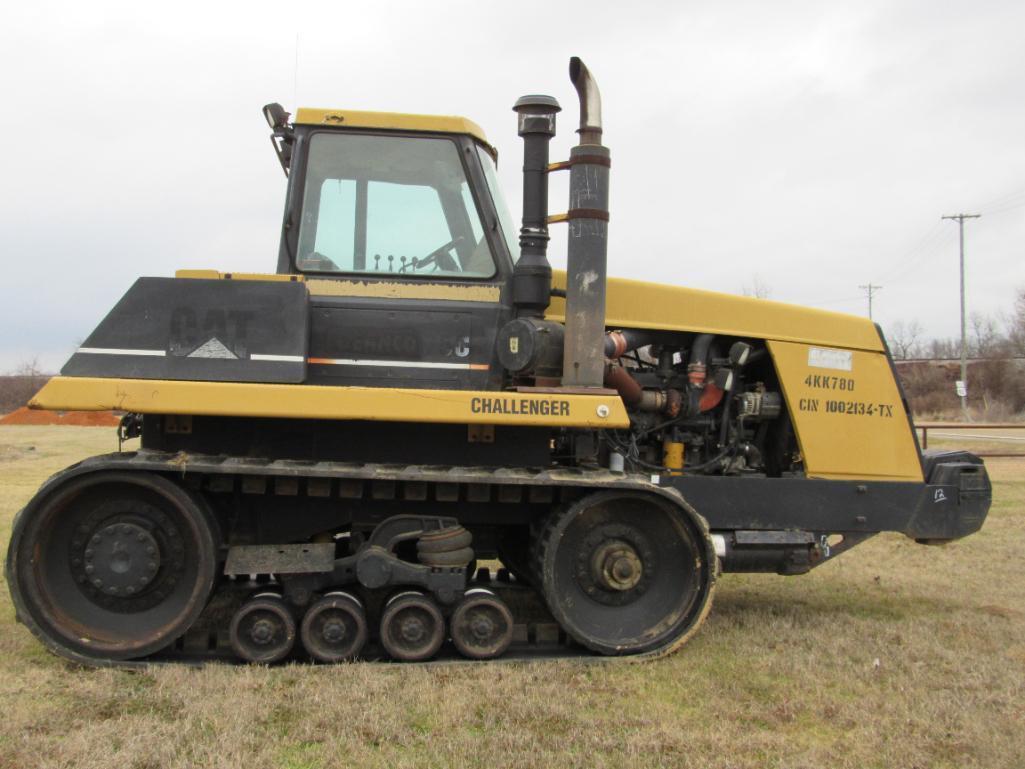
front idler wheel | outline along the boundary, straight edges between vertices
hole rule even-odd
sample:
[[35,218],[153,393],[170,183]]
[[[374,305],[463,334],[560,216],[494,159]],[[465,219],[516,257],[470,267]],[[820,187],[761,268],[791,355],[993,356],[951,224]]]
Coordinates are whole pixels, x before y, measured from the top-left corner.
[[292,651],[296,637],[296,623],[289,608],[280,595],[273,593],[261,593],[254,596],[238,609],[231,622],[229,636],[232,648],[240,658],[250,663],[269,664],[282,660]]
[[688,510],[652,494],[623,491],[593,493],[552,514],[534,542],[535,563],[545,599],[556,620],[571,637],[588,648],[606,655],[665,654],[681,645],[705,617],[710,606],[715,576],[714,551],[703,520]]
[[355,596],[347,592],[339,591],[326,594],[308,609],[303,619],[300,633],[303,645],[312,658],[320,662],[333,663],[354,659],[361,651],[367,639],[368,633],[365,611],[362,602]]
[[450,631],[453,642],[459,652],[467,658],[481,660],[497,658],[507,650],[513,638],[513,617],[507,606],[490,590],[483,588],[474,588],[467,591],[464,598],[455,609],[450,619]]
[[150,473],[121,471],[86,474],[46,486],[19,515],[13,531],[8,561],[8,575],[18,615],[49,648],[72,660],[90,663],[141,658],[168,646],[187,630],[203,610],[211,593],[217,571],[217,524],[202,498],[192,494],[165,477]]
[[437,653],[443,643],[445,634],[445,624],[443,616],[434,601],[422,593],[415,591],[397,593],[387,603],[381,619],[380,632],[380,641],[387,653],[393,658],[400,661],[421,661],[429,659]]

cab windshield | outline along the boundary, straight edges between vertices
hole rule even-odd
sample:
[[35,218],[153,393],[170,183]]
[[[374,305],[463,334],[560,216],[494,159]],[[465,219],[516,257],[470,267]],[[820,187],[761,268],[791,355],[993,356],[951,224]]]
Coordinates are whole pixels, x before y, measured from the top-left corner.
[[442,138],[380,136],[320,132],[312,135],[309,149],[296,263],[299,270],[313,272],[382,274],[407,276],[488,278],[495,274],[495,263],[454,141]]

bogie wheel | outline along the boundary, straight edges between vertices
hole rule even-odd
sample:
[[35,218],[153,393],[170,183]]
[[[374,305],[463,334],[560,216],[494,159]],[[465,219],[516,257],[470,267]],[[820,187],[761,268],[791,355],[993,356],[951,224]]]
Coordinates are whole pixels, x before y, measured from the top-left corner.
[[164,648],[182,635],[201,613],[211,593],[217,571],[217,524],[203,501],[165,477],[145,472],[97,472],[47,484],[16,518],[8,557],[7,574],[18,615],[50,649],[74,661],[86,663],[140,658]]
[[296,636],[296,624],[291,612],[279,594],[273,593],[260,593],[250,599],[237,610],[231,622],[229,635],[232,648],[240,658],[250,663],[269,664],[283,660],[292,650]]
[[312,658],[320,662],[333,663],[355,658],[363,648],[368,634],[364,607],[357,597],[347,592],[338,591],[327,594],[309,608],[303,618],[300,633],[303,645]]
[[455,609],[450,619],[450,631],[454,645],[463,656],[473,659],[492,659],[500,656],[509,648],[513,635],[513,618],[509,609],[492,591],[482,588],[474,588],[467,591],[463,599]]
[[665,654],[680,646],[701,622],[710,607],[715,577],[715,553],[703,521],[690,511],[657,496],[641,492],[610,491],[591,494],[552,514],[533,545],[544,596],[554,617],[571,637],[586,647],[606,655]]
[[425,595],[414,590],[395,594],[387,603],[381,618],[380,641],[385,650],[392,658],[402,661],[421,661],[429,659],[435,655],[443,643],[445,634],[444,618],[434,601]]

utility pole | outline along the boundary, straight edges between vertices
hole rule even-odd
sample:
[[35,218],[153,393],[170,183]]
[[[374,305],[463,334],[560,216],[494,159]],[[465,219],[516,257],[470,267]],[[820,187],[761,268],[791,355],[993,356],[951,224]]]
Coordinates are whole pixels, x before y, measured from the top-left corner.
[[966,315],[965,282],[964,237],[964,219],[980,218],[980,214],[970,214],[960,213],[955,215],[946,215],[941,217],[942,219],[957,220],[959,224],[960,244],[960,283],[961,333],[960,358],[961,384],[958,393],[960,397],[963,416],[968,419],[967,400],[967,364],[966,341]]
[[871,321],[873,317],[872,306],[873,308],[873,299],[874,293],[881,289],[882,286],[870,283],[866,285],[860,285],[859,288],[867,292],[868,302],[868,315]]

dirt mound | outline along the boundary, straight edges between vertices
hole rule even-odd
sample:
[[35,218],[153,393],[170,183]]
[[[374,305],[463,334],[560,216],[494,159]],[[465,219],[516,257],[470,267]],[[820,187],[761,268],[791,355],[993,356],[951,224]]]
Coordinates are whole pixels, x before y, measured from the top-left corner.
[[30,410],[25,406],[0,417],[0,425],[61,425],[84,426],[118,426],[120,417],[109,411],[52,411]]

